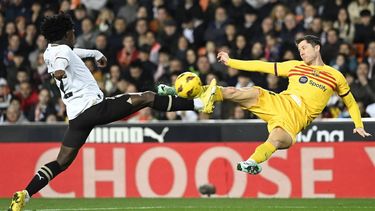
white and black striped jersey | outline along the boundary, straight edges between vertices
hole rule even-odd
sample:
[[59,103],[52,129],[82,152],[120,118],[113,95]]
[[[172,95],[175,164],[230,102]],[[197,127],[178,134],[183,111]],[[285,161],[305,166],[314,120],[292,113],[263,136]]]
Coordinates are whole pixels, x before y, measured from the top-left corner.
[[89,57],[92,55],[96,56],[92,53],[99,51],[87,50],[87,55],[85,56],[85,50],[83,49],[72,50],[69,46],[62,44],[49,44],[44,54],[44,60],[48,68],[48,73],[54,74],[53,73],[58,70],[65,70],[65,75],[61,80],[55,79],[57,86],[59,87],[62,99],[66,107],[68,119],[71,120],[75,118],[84,111],[94,105],[98,104],[103,100],[104,96],[103,92],[99,88],[95,79],[80,57]]

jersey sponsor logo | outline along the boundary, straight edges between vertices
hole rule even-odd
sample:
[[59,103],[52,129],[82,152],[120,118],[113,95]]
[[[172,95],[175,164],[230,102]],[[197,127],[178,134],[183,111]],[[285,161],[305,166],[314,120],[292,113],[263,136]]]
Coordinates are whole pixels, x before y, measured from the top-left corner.
[[310,142],[314,141],[319,142],[343,142],[344,140],[344,130],[329,130],[319,129],[318,126],[314,125],[309,129],[302,132],[297,135],[297,142]]
[[316,87],[320,89],[324,92],[327,90],[326,86],[315,82],[311,80],[309,82],[310,85]]
[[160,133],[151,128],[147,127],[98,127],[93,129],[87,139],[87,143],[142,143],[146,141],[151,141],[152,140],[156,141],[160,143],[164,143],[165,139],[164,138],[168,131],[169,131],[169,127],[164,127]]
[[303,84],[307,83],[308,79],[307,76],[302,76],[299,78],[299,82],[302,84]]

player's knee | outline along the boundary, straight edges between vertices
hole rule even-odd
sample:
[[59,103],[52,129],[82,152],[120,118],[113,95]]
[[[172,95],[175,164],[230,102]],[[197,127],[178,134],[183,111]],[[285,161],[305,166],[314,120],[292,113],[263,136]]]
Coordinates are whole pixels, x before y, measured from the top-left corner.
[[64,171],[71,165],[75,158],[75,155],[70,153],[69,153],[67,154],[66,154],[62,156],[58,156],[57,160],[56,160],[60,167],[62,171]]
[[68,160],[59,160],[61,161],[57,160],[57,161],[62,171],[64,171],[70,166],[73,161],[74,160],[70,160],[70,159]]
[[267,141],[268,141],[274,145],[277,149],[285,149],[289,148],[292,144],[292,140],[289,134],[285,133],[287,132],[280,128],[275,128],[272,135],[269,136]]

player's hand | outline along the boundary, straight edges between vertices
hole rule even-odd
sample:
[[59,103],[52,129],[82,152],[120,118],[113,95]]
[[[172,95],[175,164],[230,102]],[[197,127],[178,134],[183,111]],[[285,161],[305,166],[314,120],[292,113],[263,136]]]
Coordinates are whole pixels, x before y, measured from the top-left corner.
[[353,134],[357,133],[361,136],[365,138],[365,137],[369,136],[373,136],[371,134],[366,132],[364,129],[365,128],[356,128],[354,129],[353,130]]
[[223,51],[222,51],[218,53],[217,58],[218,62],[222,63],[226,65],[228,64],[228,60],[230,59],[228,53]]
[[103,56],[98,60],[97,61],[98,67],[102,68],[107,66],[107,60],[105,56]]

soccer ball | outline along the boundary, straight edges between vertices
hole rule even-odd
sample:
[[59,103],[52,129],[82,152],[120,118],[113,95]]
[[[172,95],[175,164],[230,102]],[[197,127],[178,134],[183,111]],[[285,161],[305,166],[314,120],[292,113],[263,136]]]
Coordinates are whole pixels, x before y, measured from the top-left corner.
[[184,98],[191,98],[189,99],[196,97],[202,90],[202,84],[200,79],[199,76],[191,72],[184,72],[177,77],[175,83],[175,89],[178,96]]

